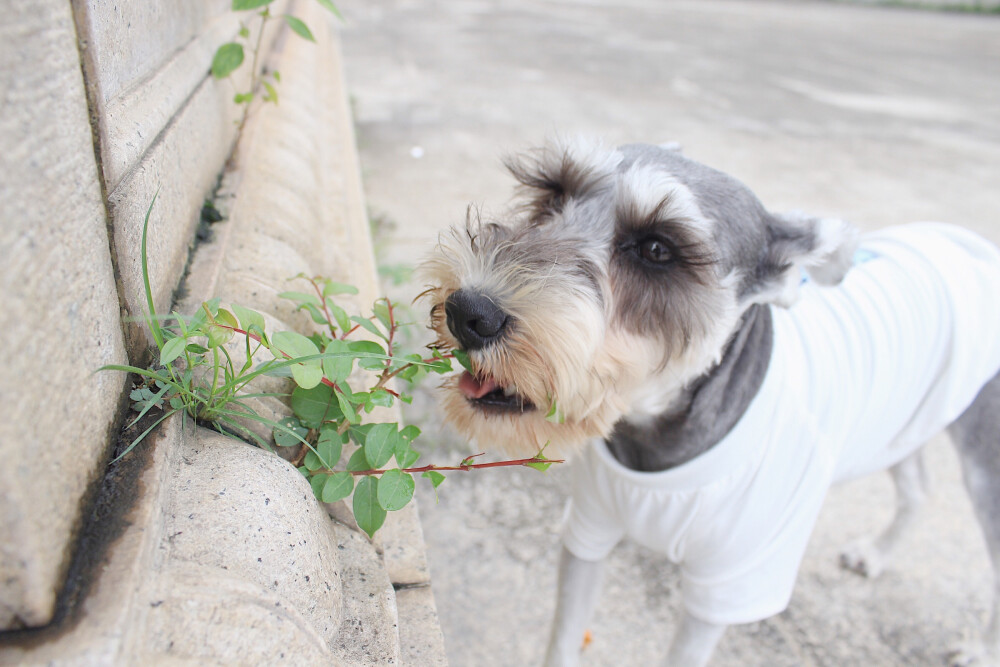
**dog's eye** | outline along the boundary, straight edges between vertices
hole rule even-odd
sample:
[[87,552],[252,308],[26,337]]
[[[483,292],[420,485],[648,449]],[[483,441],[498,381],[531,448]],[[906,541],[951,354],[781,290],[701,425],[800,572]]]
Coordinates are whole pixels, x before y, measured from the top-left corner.
[[668,262],[673,259],[673,255],[668,245],[659,239],[655,238],[649,238],[638,243],[638,250],[641,257],[646,261],[660,264]]

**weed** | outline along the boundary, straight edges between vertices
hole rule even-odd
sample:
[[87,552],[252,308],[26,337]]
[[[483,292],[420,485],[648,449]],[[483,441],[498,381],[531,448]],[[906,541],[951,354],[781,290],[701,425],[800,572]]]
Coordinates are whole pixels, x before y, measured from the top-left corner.
[[[309,336],[292,331],[266,332],[263,314],[235,304],[222,309],[218,298],[203,303],[196,314],[187,318],[176,312],[164,317],[155,312],[148,272],[147,235],[155,195],[144,219],[140,254],[147,308],[145,317],[157,349],[157,362],[150,368],[111,364],[100,369],[135,373],[144,380],[129,394],[137,414],[130,427],[155,409],[163,413],[131,442],[119,458],[130,451],[161,422],[176,413],[270,450],[271,442],[243,424],[249,420],[270,428],[277,447],[299,449],[292,456],[293,464],[308,480],[318,500],[331,503],[353,495],[353,511],[359,526],[370,536],[383,524],[387,512],[401,509],[412,499],[417,473],[438,489],[446,471],[464,471],[505,466],[526,466],[544,470],[552,463],[541,451],[527,459],[476,464],[472,456],[453,466],[415,466],[421,455],[412,447],[421,430],[393,422],[365,423],[365,417],[379,407],[391,407],[396,400],[409,401],[411,396],[392,387],[394,379],[412,384],[429,373],[450,373],[453,359],[468,367],[468,360],[462,352],[433,350],[428,358],[416,353],[402,354],[396,349],[401,325],[396,316],[397,306],[384,297],[374,301],[371,316],[349,315],[333,297],[358,293],[354,287],[323,278],[301,274],[294,279],[308,283],[307,292],[289,291],[280,295],[308,313],[321,330]],[[276,422],[259,415],[249,403],[250,399],[288,394],[251,392],[248,384],[262,375],[288,377],[296,384],[289,397],[293,415]],[[352,385],[360,377],[368,382],[366,390],[356,391]],[[256,361],[265,352],[269,358]]]
[[[247,12],[257,10],[255,16],[258,20],[256,40],[251,49],[251,78],[249,90],[245,92],[236,91],[234,95],[234,103],[244,106],[237,133],[241,134],[247,120],[251,103],[255,98],[258,88],[263,87],[262,101],[277,103],[279,99],[277,87],[281,80],[280,71],[259,72],[257,66],[263,37],[267,23],[275,17],[271,14],[269,5],[275,0],[232,0],[231,7],[233,11]],[[249,42],[251,34],[248,22],[241,22],[237,40],[221,45],[214,55],[211,65],[211,74],[217,79],[227,78],[242,65],[246,58],[246,48],[250,46]],[[280,16],[294,33],[309,41],[316,41],[310,29],[302,20],[290,14]],[[342,15],[331,0],[317,0],[318,3],[342,20]]]

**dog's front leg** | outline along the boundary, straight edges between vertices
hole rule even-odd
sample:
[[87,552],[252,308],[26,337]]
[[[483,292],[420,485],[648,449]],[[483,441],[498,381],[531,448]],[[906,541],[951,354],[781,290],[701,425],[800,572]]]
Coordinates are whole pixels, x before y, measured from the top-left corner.
[[604,561],[586,561],[575,556],[563,546],[560,559],[558,581],[557,606],[545,662],[546,667],[570,667],[578,664],[585,631],[599,596],[603,579]]
[[681,622],[673,638],[670,648],[667,661],[668,667],[702,667],[708,663],[716,645],[728,626],[709,623],[698,619],[685,611]]

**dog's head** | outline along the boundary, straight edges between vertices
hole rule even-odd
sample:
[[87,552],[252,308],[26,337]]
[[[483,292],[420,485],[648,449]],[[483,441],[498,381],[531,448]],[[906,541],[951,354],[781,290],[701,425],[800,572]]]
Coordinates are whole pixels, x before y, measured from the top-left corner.
[[474,370],[445,382],[445,409],[453,424],[483,445],[499,445],[511,453],[532,454],[548,442],[558,455],[591,437],[607,435],[619,418],[642,419],[668,410],[686,384],[715,365],[745,310],[754,303],[792,304],[805,271],[820,284],[838,283],[848,268],[858,234],[842,221],[769,213],[747,187],[730,177],[686,158],[674,149],[634,144],[612,150],[574,143],[547,146],[507,164],[522,188],[516,206],[503,222],[485,222],[471,209],[464,227],[450,229],[422,270],[430,280],[431,323],[442,347],[466,350]]

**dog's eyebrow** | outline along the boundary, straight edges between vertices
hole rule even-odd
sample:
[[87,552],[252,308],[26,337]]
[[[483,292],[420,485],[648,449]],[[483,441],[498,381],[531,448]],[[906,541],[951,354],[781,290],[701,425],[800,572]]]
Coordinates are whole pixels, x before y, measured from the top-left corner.
[[616,220],[615,245],[619,246],[629,243],[647,235],[658,235],[670,243],[678,261],[688,266],[707,266],[714,262],[714,253],[697,226],[697,222],[678,215],[677,211],[672,210],[673,203],[668,195],[662,199],[650,210],[631,200],[618,202],[615,211]]

